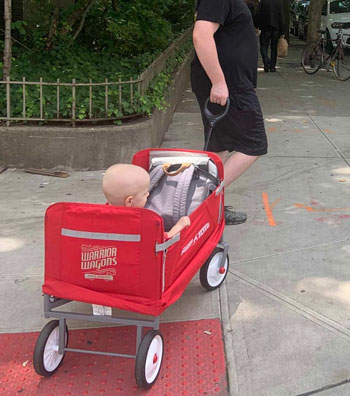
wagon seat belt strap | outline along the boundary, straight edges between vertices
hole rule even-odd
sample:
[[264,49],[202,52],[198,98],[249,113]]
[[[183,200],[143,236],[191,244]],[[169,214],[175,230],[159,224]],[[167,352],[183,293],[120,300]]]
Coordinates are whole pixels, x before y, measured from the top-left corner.
[[173,219],[175,225],[180,218],[186,215],[187,200],[188,196],[188,191],[193,177],[194,171],[194,167],[192,163],[190,166],[183,170],[178,180],[178,183],[175,192],[174,196],[173,213]]
[[163,171],[162,166],[156,166],[155,168],[151,170],[150,175],[150,181],[149,192],[151,193],[153,189],[160,181],[165,174]]

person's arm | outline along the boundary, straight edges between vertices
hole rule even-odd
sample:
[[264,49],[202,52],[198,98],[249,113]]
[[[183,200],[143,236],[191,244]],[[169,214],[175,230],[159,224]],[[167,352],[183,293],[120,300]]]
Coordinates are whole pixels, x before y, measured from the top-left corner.
[[223,72],[219,62],[216,45],[214,38],[214,35],[220,26],[218,23],[208,21],[200,20],[195,23],[193,34],[193,41],[196,52],[200,62],[212,83],[212,86],[210,94],[210,101],[224,106],[226,103],[229,93]]
[[177,223],[172,227],[170,231],[166,233],[166,234],[169,239],[176,235],[179,232],[184,228],[190,225],[191,224],[190,219],[188,216],[183,216],[185,217],[181,217]]

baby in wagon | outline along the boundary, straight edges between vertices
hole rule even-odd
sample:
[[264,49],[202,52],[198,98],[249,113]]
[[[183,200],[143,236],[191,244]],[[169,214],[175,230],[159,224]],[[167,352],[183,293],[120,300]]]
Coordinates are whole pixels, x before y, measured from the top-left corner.
[[[110,205],[132,207],[143,208],[146,204],[149,193],[150,177],[146,170],[139,166],[128,164],[115,164],[108,168],[105,173],[103,180],[103,192],[107,200]],[[190,225],[190,220],[188,216],[182,216],[179,220],[166,234],[167,238],[171,238],[184,228]]]
[[[103,179],[103,192],[107,200],[109,205],[143,208],[146,204],[149,193],[150,177],[148,173],[141,167],[129,164],[115,164],[108,168],[105,173]],[[178,222],[164,235],[168,238],[171,238],[184,228],[190,225],[190,220],[188,216],[185,216],[180,218]],[[112,314],[112,308],[110,307],[100,305],[92,304],[94,315],[111,316]]]

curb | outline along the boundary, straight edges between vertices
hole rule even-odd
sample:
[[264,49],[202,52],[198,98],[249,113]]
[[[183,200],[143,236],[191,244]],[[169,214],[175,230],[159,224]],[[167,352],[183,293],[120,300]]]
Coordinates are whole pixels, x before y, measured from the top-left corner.
[[0,166],[23,168],[78,171],[97,170],[105,169],[114,163],[119,162],[129,163],[136,151],[151,147],[159,147],[169,126],[175,110],[181,98],[189,78],[190,66],[193,56],[193,49],[186,57],[176,73],[165,94],[167,107],[165,111],[155,109],[152,115],[136,122],[120,126],[113,125],[81,127],[13,126],[8,127],[0,126]]
[[224,281],[219,290],[219,299],[221,316],[223,331],[225,351],[225,355],[227,364],[227,368],[228,386],[230,396],[239,396],[238,384],[236,366],[234,350],[233,345],[233,330],[230,321],[227,293],[226,283]]

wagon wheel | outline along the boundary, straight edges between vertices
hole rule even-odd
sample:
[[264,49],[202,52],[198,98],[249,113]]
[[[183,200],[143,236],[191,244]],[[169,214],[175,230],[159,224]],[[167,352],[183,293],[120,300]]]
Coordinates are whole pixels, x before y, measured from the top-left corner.
[[[34,350],[33,363],[36,373],[42,376],[47,377],[52,375],[59,367],[62,363],[65,355],[65,351],[62,355],[58,353],[59,345],[59,320],[54,320],[47,323],[39,334]],[[65,347],[68,343],[68,328],[66,325],[65,334]]]
[[220,286],[226,278],[229,266],[229,256],[227,255],[223,266],[221,266],[222,257],[224,252],[223,248],[216,247],[207,260],[203,265],[200,270],[200,280],[201,284],[206,290],[210,291],[214,290]]
[[161,333],[157,330],[152,330],[147,332],[141,342],[136,356],[135,371],[135,376],[138,387],[144,389],[148,389],[152,387],[156,380],[160,371],[162,363],[164,346],[163,339]]

